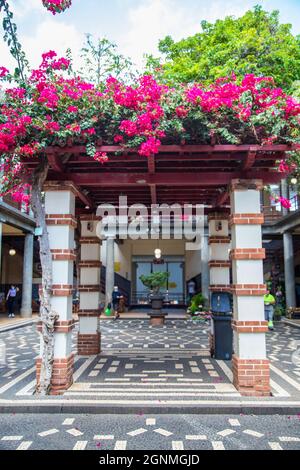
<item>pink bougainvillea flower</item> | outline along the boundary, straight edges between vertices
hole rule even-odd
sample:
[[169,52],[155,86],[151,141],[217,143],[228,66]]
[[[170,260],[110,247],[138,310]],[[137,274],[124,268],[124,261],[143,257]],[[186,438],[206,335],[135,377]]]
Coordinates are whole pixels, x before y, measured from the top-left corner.
[[156,154],[159,152],[159,148],[162,142],[154,137],[150,137],[147,141],[142,144],[139,151],[139,154],[143,156],[149,157],[154,154]]
[[106,163],[108,160],[108,158],[107,153],[103,152],[96,152],[93,158],[98,162],[102,164]]
[[290,209],[291,207],[291,202],[287,199],[283,197],[279,197],[279,201],[282,206],[283,207],[287,209]]
[[6,68],[2,66],[0,66],[0,78],[4,78],[5,77],[9,74],[9,70]]
[[58,13],[62,13],[64,11],[72,5],[72,0],[42,0],[42,2],[46,9],[52,13],[54,15]]

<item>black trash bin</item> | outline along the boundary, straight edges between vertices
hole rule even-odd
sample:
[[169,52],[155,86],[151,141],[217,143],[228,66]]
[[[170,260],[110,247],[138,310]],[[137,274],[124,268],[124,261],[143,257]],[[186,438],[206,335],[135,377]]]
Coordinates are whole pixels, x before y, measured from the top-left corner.
[[228,361],[232,359],[233,351],[233,337],[232,324],[231,301],[230,293],[214,293],[212,296],[212,319],[213,325],[214,347],[214,358],[218,360],[226,360]]

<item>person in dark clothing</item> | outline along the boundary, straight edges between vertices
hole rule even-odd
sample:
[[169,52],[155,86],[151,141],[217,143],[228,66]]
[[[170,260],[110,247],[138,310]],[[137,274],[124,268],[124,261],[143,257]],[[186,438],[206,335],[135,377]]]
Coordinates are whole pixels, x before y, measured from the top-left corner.
[[13,285],[11,285],[6,298],[7,302],[8,310],[8,314],[9,318],[13,318],[15,316],[14,313],[14,309],[17,293],[19,289]]
[[119,290],[118,286],[115,286],[113,291],[112,294],[112,301],[113,307],[115,314],[115,320],[119,318],[120,318],[119,309],[119,304],[121,296],[121,294],[119,291]]

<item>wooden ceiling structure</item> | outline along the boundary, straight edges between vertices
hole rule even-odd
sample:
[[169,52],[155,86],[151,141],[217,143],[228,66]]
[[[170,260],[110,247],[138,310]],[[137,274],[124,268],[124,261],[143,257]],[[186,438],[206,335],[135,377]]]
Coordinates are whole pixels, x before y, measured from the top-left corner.
[[[84,146],[56,147],[49,147],[46,152],[50,163],[48,181],[72,181],[80,190],[80,200],[77,204],[79,213],[92,213],[99,204],[109,204],[118,205],[119,195],[128,196],[128,205],[139,203],[149,207],[153,204],[204,204],[208,210],[227,206],[229,197],[228,186],[232,179],[262,179],[265,184],[276,184],[283,178],[283,174],[278,172],[278,161],[286,158],[287,152],[300,149],[300,145],[210,145],[161,145],[158,155],[147,157],[140,156],[135,149],[122,150],[119,146],[98,146],[97,151],[107,153],[109,161],[102,165],[86,155]],[[24,161],[29,169],[33,169],[38,161],[33,159]]]

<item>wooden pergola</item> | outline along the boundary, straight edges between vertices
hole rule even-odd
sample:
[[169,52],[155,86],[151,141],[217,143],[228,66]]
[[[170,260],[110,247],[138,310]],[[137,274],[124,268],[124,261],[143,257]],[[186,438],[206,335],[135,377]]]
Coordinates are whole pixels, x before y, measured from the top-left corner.
[[[98,219],[95,214],[98,205],[107,204],[119,205],[119,196],[128,196],[128,206],[135,204],[143,204],[149,208],[153,204],[203,204],[208,215],[209,235],[208,241],[210,257],[207,263],[210,270],[210,291],[215,292],[230,292],[233,297],[233,316],[232,327],[234,336],[235,352],[233,359],[233,383],[244,396],[270,396],[270,369],[266,348],[265,335],[268,330],[268,323],[265,319],[263,297],[266,291],[263,275],[263,262],[265,251],[262,246],[262,225],[264,221],[260,196],[264,185],[279,183],[285,174],[278,172],[278,162],[287,158],[289,152],[300,149],[300,145],[210,145],[162,145],[159,154],[148,158],[142,157],[133,149],[125,150],[115,146],[99,146],[96,151],[108,153],[108,162],[102,165],[87,156],[84,145],[60,147],[55,145],[46,150],[50,167],[45,187],[45,212],[53,263],[52,308],[59,313],[59,318],[54,327],[55,350],[51,386],[52,393],[60,393],[69,388],[73,380],[74,357],[71,338],[74,321],[72,316],[73,274],[74,262],[76,258],[74,234],[79,220],[81,225],[80,235],[77,246],[81,248],[79,294],[80,292],[78,351],[81,356],[98,355],[101,350],[101,334],[99,319],[101,254],[100,247],[102,242],[97,231]],[[106,294],[111,295],[114,284],[114,251],[115,237],[106,236]],[[31,171],[37,164],[37,158],[24,162]],[[38,378],[41,365],[41,359],[37,360]]]
[[[287,152],[299,149],[300,145],[239,145],[162,145],[159,154],[148,158],[140,156],[134,149],[121,150],[119,146],[99,146],[96,151],[108,153],[109,162],[102,165],[85,155],[85,147],[80,145],[67,147],[51,147],[46,150],[51,167],[47,180],[66,181],[72,181],[80,190],[80,201],[77,205],[78,213],[87,213],[95,209],[97,205],[105,203],[117,204],[119,195],[128,195],[128,204],[140,203],[149,206],[153,204],[188,204],[203,204],[208,207],[217,208],[226,204],[229,195],[227,190],[228,186],[233,179],[261,179],[266,184],[274,184],[279,182],[284,176],[277,171],[278,161],[286,158]],[[26,166],[31,167],[36,166],[36,160],[26,161]]]

